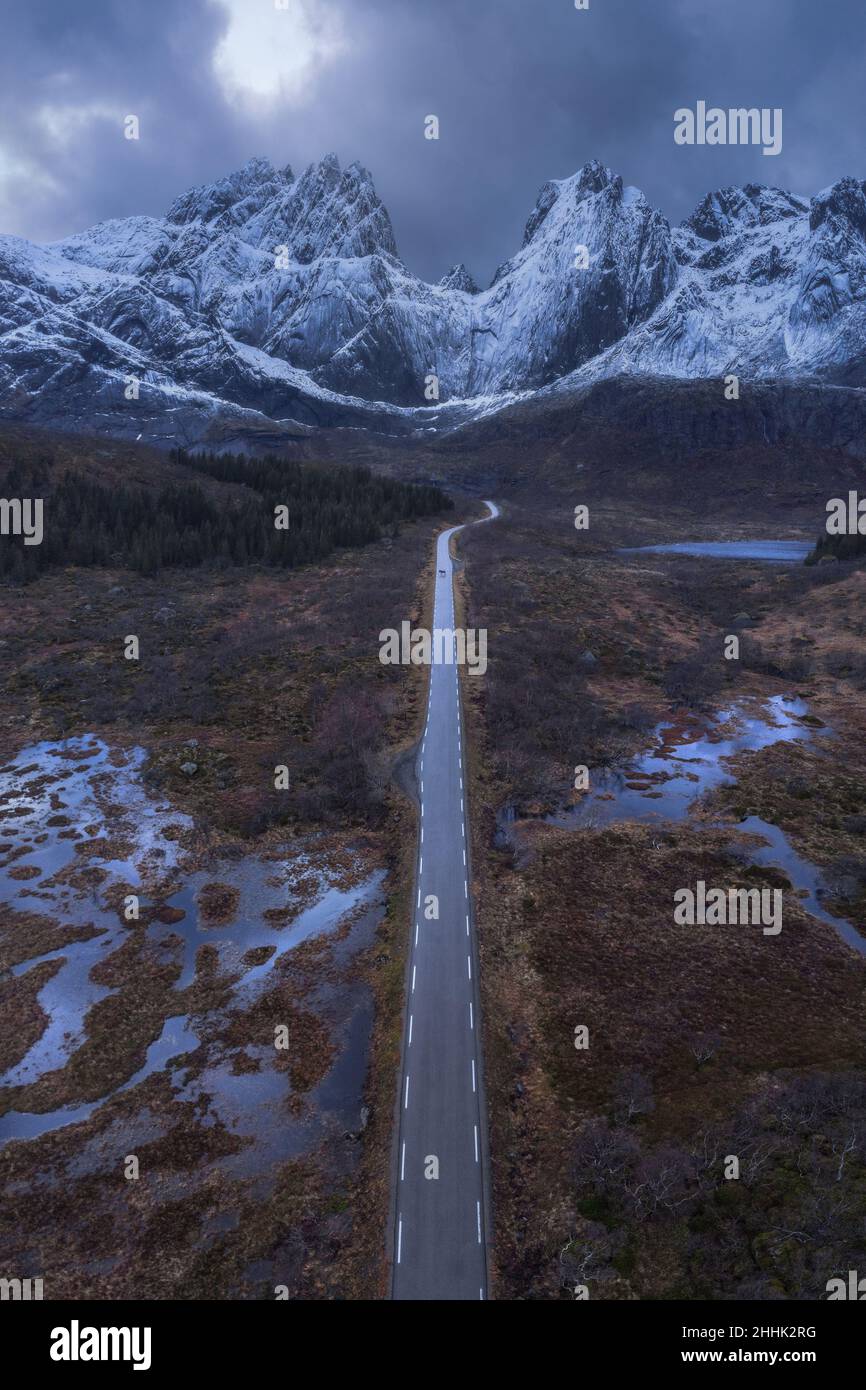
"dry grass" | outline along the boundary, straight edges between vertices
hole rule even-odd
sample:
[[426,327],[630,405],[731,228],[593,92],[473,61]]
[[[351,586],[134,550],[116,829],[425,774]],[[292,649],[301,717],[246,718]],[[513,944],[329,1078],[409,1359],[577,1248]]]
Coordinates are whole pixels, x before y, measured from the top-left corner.
[[[782,826],[796,846],[820,864],[863,850],[866,701],[854,682],[825,675],[822,656],[856,619],[861,574],[836,585],[755,565],[711,565],[650,557],[620,558],[598,543],[566,534],[567,520],[542,495],[535,506],[507,507],[503,522],[465,537],[467,620],[489,629],[490,672],[470,701],[473,826],[495,1205],[497,1293],[506,1298],[561,1298],[562,1254],[590,1246],[574,1161],[581,1133],[593,1119],[616,1125],[617,1095],[635,1072],[652,1091],[653,1108],[634,1123],[646,1156],[726,1124],[788,1076],[858,1072],[866,1065],[862,1020],[866,995],[866,965],[786,890],[783,933],[765,938],[758,927],[674,927],[673,892],[702,878],[718,886],[785,886],[774,870],[745,870],[735,828],[712,830],[706,819],[651,828],[635,823],[569,833],[535,821],[524,831],[520,856],[493,848],[497,812],[511,799],[530,812],[567,801],[573,764],[625,760],[648,743],[636,706],[654,720],[671,715],[667,671],[730,629],[731,618],[745,609],[760,659],[719,665],[709,706],[744,696],[801,693],[834,737],[777,746],[738,760],[736,786],[717,792],[714,818],[755,813]],[[716,1296],[747,1276],[719,1272],[715,1294],[685,1275],[688,1231],[632,1217],[618,1227],[605,1278],[591,1295],[611,1298]],[[817,627],[814,603],[821,614],[814,664],[793,666],[791,639]],[[759,1230],[778,1193],[760,1185],[749,1197],[749,1219]],[[714,1060],[700,1066],[689,1044],[707,1033],[719,1035]],[[589,1027],[589,1050],[574,1049],[574,1028]],[[596,658],[587,673],[577,659],[586,648]],[[768,1271],[784,1297],[786,1275]],[[618,523],[633,530],[633,514]]]

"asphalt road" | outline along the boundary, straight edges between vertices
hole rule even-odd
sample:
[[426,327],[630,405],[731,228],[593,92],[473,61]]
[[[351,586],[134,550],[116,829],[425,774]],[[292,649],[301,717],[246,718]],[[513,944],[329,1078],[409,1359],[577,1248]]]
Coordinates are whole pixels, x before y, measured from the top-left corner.
[[[399,1107],[392,1297],[401,1300],[479,1300],[487,1297],[485,1173],[486,1148],[476,945],[471,909],[468,816],[457,665],[431,664],[427,717],[416,769],[421,811]],[[438,537],[433,627],[454,628],[453,587],[449,540],[462,527],[454,527]],[[438,919],[428,916],[428,900],[438,898]],[[499,515],[495,504],[487,502],[491,514],[485,521]]]

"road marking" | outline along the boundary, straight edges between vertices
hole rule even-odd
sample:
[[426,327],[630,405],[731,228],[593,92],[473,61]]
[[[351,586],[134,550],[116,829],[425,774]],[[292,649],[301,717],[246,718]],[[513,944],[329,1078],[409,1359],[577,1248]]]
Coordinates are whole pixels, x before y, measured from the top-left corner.
[[[431,733],[434,684],[441,713],[447,696],[440,679],[431,668],[428,685],[428,705],[420,752],[419,781],[420,825],[415,936],[414,947],[418,949],[420,938],[420,906],[423,893],[423,853],[425,823],[424,784],[426,753],[426,737]],[[462,772],[462,717],[459,672],[455,640],[454,653],[443,664],[453,664],[455,699],[455,714],[458,748],[462,848],[464,868],[465,920],[466,933],[470,943],[467,959],[468,981],[473,982],[472,968],[470,914],[468,910],[468,841],[464,783]],[[453,590],[453,565],[447,549],[447,539],[462,528],[458,526],[447,533],[445,556],[440,567],[449,573],[438,576],[434,589],[433,625],[440,623],[439,612],[443,609],[446,624],[454,625],[456,609]],[[473,1127],[473,1142],[476,1165],[480,1165],[480,1117]],[[402,1213],[398,1212],[397,1266],[402,1264]],[[476,1200],[476,1227],[478,1244],[483,1245],[480,1200]],[[407,1141],[403,1140],[401,1149],[400,1182],[404,1182]],[[413,1046],[414,1013],[410,1011],[406,1048]],[[477,1094],[476,1059],[474,1054],[470,1057],[473,1094]],[[405,1075],[404,1111],[408,1110],[410,1075],[407,1067]],[[412,969],[410,997],[415,994],[417,981],[417,960]],[[474,1002],[469,999],[470,1030],[474,1032]],[[485,1300],[485,1289],[482,1284],[479,1288],[479,1300]],[[439,576],[445,580],[446,590],[440,590],[438,583]]]

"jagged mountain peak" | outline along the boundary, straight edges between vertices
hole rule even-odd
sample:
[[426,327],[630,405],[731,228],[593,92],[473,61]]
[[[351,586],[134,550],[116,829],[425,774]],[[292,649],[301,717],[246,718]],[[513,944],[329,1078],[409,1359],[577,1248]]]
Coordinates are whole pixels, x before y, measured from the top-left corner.
[[438,282],[440,287],[444,289],[451,289],[474,295],[480,293],[479,287],[463,262],[460,262],[450,268],[448,272]]
[[812,198],[810,209],[810,228],[813,232],[832,220],[849,225],[862,236],[866,238],[866,185],[851,177],[844,177]]
[[576,202],[603,190],[616,181],[622,191],[622,179],[593,158],[573,175],[564,179],[547,181],[539,191],[535,206],[526,223],[523,241],[524,248],[531,242],[554,206],[563,198]]
[[213,182],[195,187],[176,199],[166,214],[166,221],[181,224],[197,221],[208,223],[223,215],[231,209],[242,206],[247,217],[257,210],[267,201],[293,182],[293,175],[289,166],[278,172],[268,158],[257,156],[250,159],[238,170]]
[[294,185],[293,194],[296,200],[314,203],[339,195],[351,201],[364,194],[371,203],[383,207],[376,191],[371,173],[356,159],[343,170],[337,155],[332,153],[322,159],[307,166]]
[[704,240],[715,242],[736,231],[751,227],[768,225],[772,223],[802,216],[809,209],[806,200],[778,188],[748,183],[742,188],[731,186],[708,193],[691,216],[682,224]]
[[562,186],[573,190],[580,196],[601,192],[605,188],[616,180],[622,185],[621,177],[605,166],[599,161],[593,158],[585,163],[583,167],[572,176],[562,182]]
[[[113,429],[171,431],[173,408],[205,426],[209,417],[253,410],[268,419],[302,418],[319,423],[430,410],[423,386],[432,369],[439,379],[441,403],[486,410],[505,396],[626,373],[675,377],[811,377],[866,388],[866,184],[844,177],[811,200],[755,183],[711,192],[676,231],[639,191],[597,160],[541,188],[520,248],[482,292],[460,262],[435,285],[425,284],[399,261],[390,219],[366,167],[328,155],[294,175],[262,158],[179,197],[164,218],[140,216],[110,220],[44,248],[17,238],[0,238],[0,411],[10,418],[110,423]],[[123,393],[128,374],[142,378],[142,405],[136,412]]]
[[339,159],[336,153],[332,152],[319,159],[307,165],[298,179],[298,188],[319,188],[323,190],[333,190],[339,183],[342,176],[342,171]]
[[279,244],[287,246],[295,259],[305,265],[325,255],[347,258],[384,254],[397,260],[397,249],[389,214],[377,193],[370,173],[357,160],[342,171],[337,155],[332,153],[309,165],[283,195],[262,209],[244,230],[244,238],[268,250]]

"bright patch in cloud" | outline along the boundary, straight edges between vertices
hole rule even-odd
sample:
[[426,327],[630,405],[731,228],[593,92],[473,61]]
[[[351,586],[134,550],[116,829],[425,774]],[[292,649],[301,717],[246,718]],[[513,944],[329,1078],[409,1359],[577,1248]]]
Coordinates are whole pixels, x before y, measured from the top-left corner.
[[121,115],[118,110],[100,103],[91,103],[82,105],[42,105],[36,112],[36,120],[44,135],[54,144],[64,146],[81,137],[85,129],[97,120],[112,121],[121,131]]
[[33,161],[18,157],[0,145],[0,225],[3,231],[25,235],[28,229],[19,223],[21,209],[27,199],[39,194],[47,196],[60,194],[61,189],[59,183]]
[[214,54],[214,69],[228,97],[271,102],[278,98],[296,99],[304,93],[319,72],[346,49],[345,37],[339,14],[324,0],[285,0],[285,8],[277,8],[274,0],[217,0],[229,15],[229,26]]

